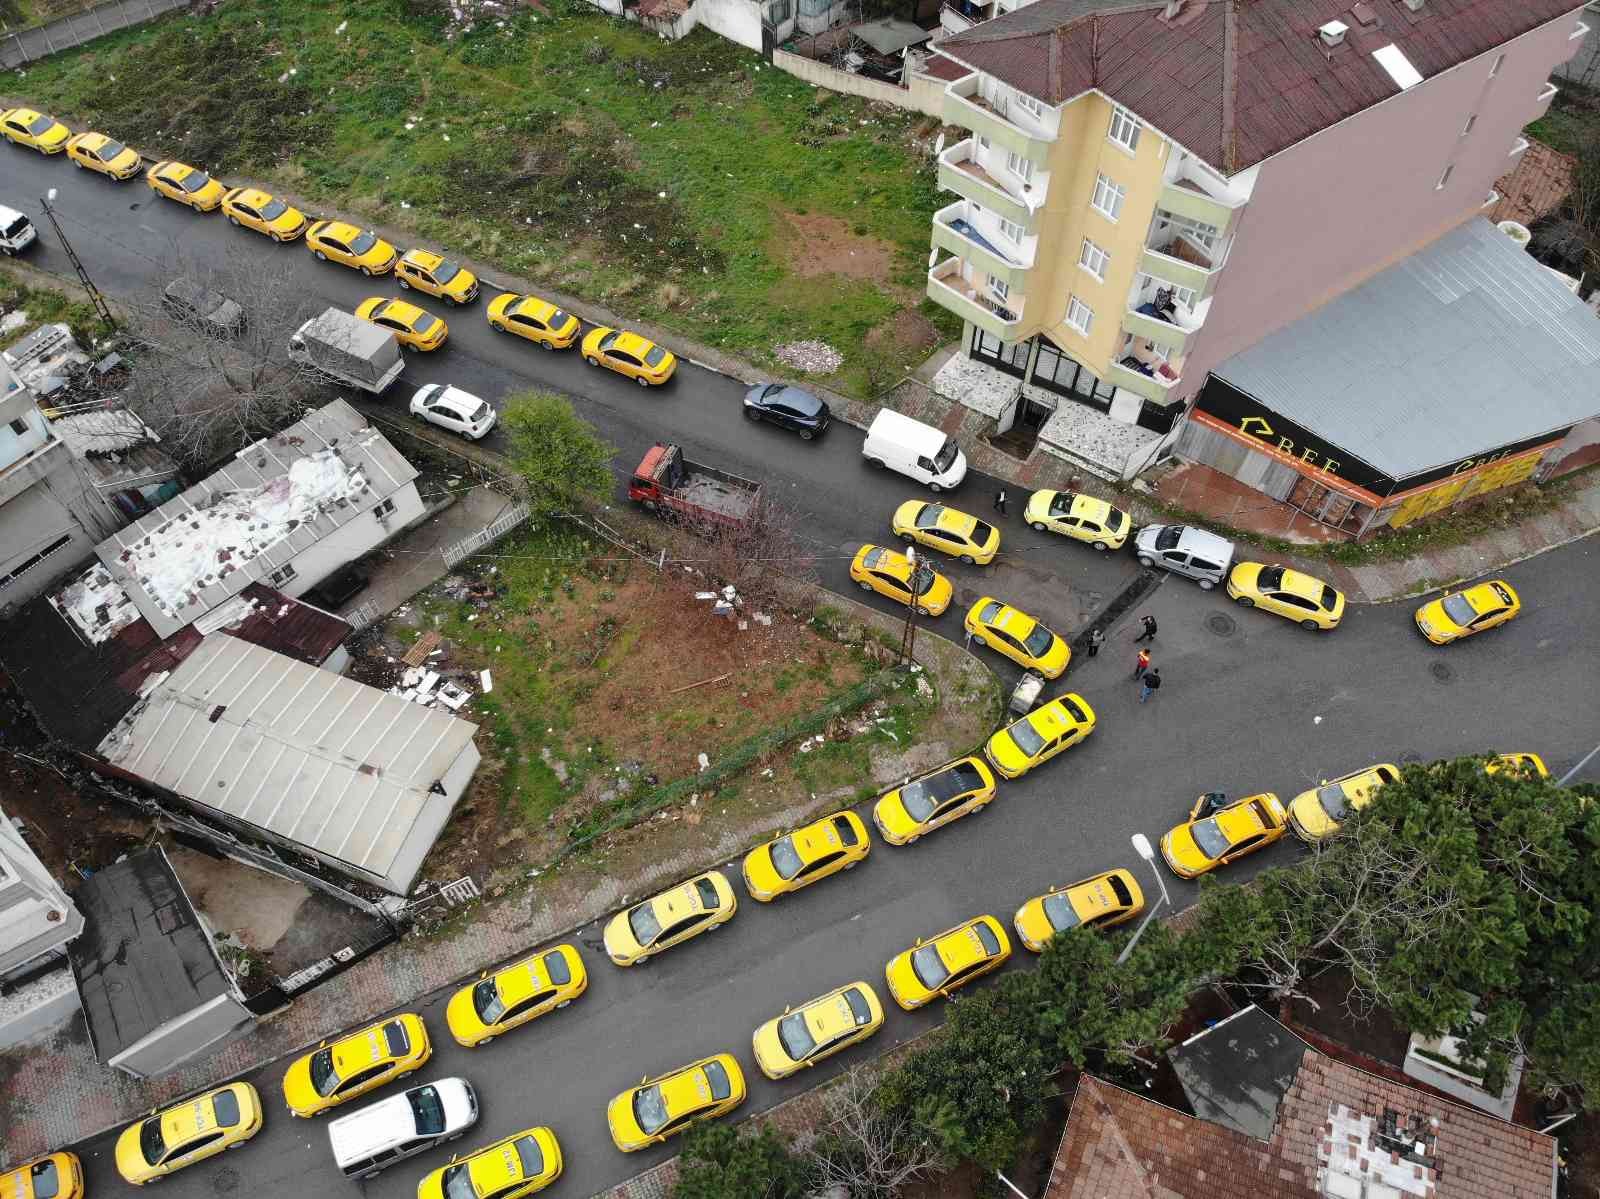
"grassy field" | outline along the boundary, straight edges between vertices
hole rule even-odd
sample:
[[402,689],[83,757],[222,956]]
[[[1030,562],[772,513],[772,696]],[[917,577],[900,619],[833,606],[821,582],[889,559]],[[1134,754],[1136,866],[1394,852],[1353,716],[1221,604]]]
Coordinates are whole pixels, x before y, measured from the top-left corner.
[[17,309],[26,313],[27,321],[0,335],[0,349],[5,349],[26,337],[41,325],[60,322],[68,324],[81,345],[87,347],[109,331],[87,300],[74,299],[60,291],[31,285],[36,275],[25,278],[22,269],[0,262],[0,312],[9,313]]
[[817,91],[705,30],[674,44],[574,0],[547,0],[448,39],[444,0],[232,0],[208,18],[172,17],[37,64],[6,87],[74,124],[101,128],[147,152],[192,161],[222,174],[255,176],[345,214],[413,228],[420,240],[457,250],[761,361],[786,340],[820,337],[849,357],[843,375],[853,377],[876,345],[949,338],[957,327],[922,295],[930,216],[938,202],[930,160],[910,147],[917,116]]

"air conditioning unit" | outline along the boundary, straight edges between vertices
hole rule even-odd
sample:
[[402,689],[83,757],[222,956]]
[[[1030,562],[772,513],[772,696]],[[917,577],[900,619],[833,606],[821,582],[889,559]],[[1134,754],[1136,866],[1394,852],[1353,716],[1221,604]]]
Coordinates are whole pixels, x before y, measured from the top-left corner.
[[1320,26],[1318,33],[1323,43],[1330,48],[1340,45],[1344,40],[1349,27],[1341,21],[1332,20]]

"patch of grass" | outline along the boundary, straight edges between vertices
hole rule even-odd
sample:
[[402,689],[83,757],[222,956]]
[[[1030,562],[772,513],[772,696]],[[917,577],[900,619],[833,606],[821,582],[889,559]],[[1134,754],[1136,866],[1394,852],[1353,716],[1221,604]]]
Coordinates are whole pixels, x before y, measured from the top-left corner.
[[[910,306],[922,307],[947,335],[959,325],[919,295],[929,221],[939,202],[932,163],[910,144],[918,114],[885,111],[850,97],[824,96],[708,30],[672,43],[575,0],[513,10],[451,41],[441,36],[445,17],[434,0],[353,0],[332,10],[314,0],[235,0],[204,20],[173,16],[39,63],[26,76],[27,97],[67,119],[109,131],[148,153],[183,158],[218,171],[249,172],[307,193],[308,200],[349,215],[409,225],[421,239],[465,252],[762,361],[783,341],[818,336],[852,357],[866,332]],[[893,269],[885,280],[796,273],[788,260],[797,247],[784,215],[795,212],[829,215],[893,249]]]
[[27,313],[28,321],[0,339],[0,349],[14,345],[43,324],[67,323],[78,342],[86,348],[112,332],[88,301],[76,299],[62,292],[25,283],[18,273],[0,264],[0,308],[8,312],[19,309]]

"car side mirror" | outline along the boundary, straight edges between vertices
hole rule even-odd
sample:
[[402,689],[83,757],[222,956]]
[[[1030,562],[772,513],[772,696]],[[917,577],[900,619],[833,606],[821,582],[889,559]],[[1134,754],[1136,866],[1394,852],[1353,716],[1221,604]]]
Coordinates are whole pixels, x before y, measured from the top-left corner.
[[319,1041],[318,1048],[324,1048],[327,1046],[328,1042],[325,1038],[324,1040]]
[[922,938],[918,937],[914,942],[914,946],[919,947],[924,943]]
[[487,978],[489,972],[485,971],[481,972],[479,976],[480,980]]
[[1049,887],[1047,894],[1054,894],[1058,888],[1053,885]]
[[640,1086],[645,1085],[648,1081],[648,1075],[641,1078]]

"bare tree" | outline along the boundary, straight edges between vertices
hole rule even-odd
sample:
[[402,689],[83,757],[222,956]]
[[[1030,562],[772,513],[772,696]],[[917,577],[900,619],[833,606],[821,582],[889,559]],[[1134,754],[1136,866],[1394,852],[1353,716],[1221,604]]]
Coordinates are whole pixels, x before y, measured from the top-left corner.
[[288,358],[289,337],[320,305],[310,300],[287,252],[262,259],[232,251],[219,263],[201,263],[174,252],[170,284],[125,303],[130,329],[142,344],[133,354],[136,361],[126,401],[162,438],[167,452],[187,467],[200,467],[224,452],[281,427],[317,401],[317,376],[307,367]]
[[685,535],[676,538],[671,556],[692,564],[697,572],[683,576],[697,590],[734,587],[745,610],[759,610],[771,606],[798,609],[808,605],[810,588],[816,583],[815,558],[821,547],[808,542],[801,532],[801,522],[797,514],[782,505],[763,497],[749,520],[738,525],[695,521],[681,523]]
[[873,1068],[858,1066],[845,1073],[821,1092],[826,1116],[798,1147],[816,1171],[823,1192],[840,1187],[854,1199],[893,1199],[906,1187],[941,1174],[950,1168],[933,1138],[904,1115],[887,1112],[877,1098],[882,1075]]

